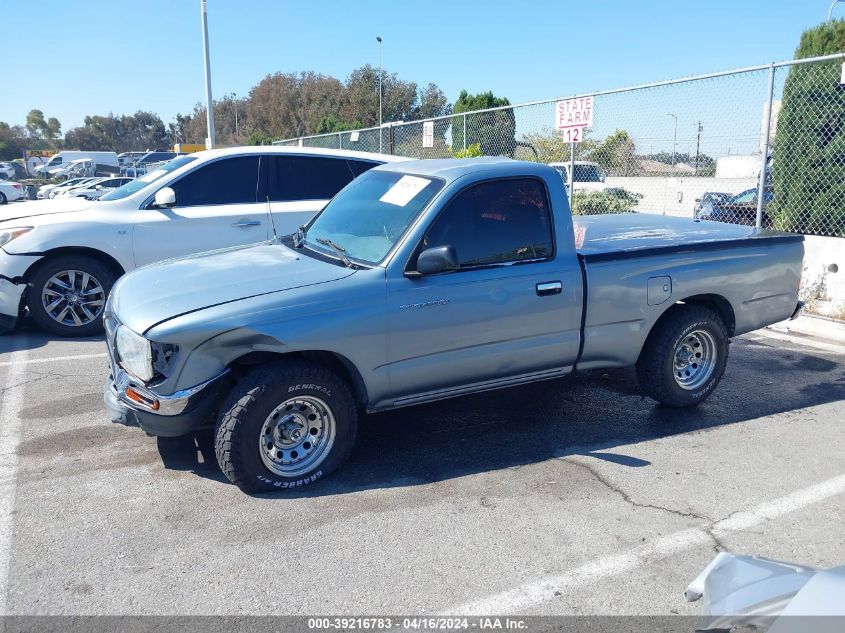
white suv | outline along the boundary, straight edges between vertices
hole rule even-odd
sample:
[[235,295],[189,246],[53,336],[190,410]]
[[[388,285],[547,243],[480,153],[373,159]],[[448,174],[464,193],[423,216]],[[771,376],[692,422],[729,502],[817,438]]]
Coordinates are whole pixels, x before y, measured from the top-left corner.
[[263,146],[212,150],[181,156],[94,201],[76,197],[28,202],[0,215],[0,332],[13,328],[19,316],[26,310],[41,327],[61,336],[88,336],[101,331],[104,303],[116,279],[126,271],[157,261],[198,252],[255,243],[293,232],[320,210],[341,188],[375,165],[404,159],[385,155],[335,150]]

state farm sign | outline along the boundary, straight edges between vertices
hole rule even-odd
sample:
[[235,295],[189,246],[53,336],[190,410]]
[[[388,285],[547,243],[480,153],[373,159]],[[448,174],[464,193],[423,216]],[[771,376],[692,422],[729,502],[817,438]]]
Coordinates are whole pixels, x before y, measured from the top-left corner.
[[583,97],[572,99],[557,101],[555,111],[555,129],[562,131],[566,142],[579,142],[582,136],[581,130],[593,125],[593,97]]

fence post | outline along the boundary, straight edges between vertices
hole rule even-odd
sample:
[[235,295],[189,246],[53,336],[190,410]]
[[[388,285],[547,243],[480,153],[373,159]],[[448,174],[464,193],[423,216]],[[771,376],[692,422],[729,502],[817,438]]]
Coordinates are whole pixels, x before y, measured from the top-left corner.
[[465,112],[463,115],[463,150],[467,150],[466,137],[467,115]]
[[569,172],[568,176],[569,184],[569,199],[570,213],[573,213],[572,203],[573,205],[574,181],[575,151],[575,142],[570,142],[571,150]]
[[759,229],[762,225],[766,176],[770,139],[775,73],[776,69],[773,61],[770,67],[769,75],[767,112],[764,141],[759,178],[757,199],[756,222],[755,226]]
[[339,149],[343,149],[342,144],[342,132],[338,132],[338,147]]

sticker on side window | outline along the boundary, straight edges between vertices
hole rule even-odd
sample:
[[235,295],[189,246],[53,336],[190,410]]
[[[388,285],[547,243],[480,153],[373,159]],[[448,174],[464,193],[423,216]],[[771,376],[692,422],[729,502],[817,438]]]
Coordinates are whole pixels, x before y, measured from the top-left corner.
[[432,181],[427,179],[414,176],[405,175],[400,178],[379,200],[386,203],[404,207],[421,191]]

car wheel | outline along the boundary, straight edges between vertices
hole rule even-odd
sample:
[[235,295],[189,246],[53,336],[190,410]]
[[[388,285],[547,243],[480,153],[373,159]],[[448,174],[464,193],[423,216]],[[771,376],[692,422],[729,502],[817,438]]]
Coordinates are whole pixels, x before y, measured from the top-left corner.
[[729,342],[726,326],[720,316],[712,310],[697,305],[679,305],[661,318],[647,339],[636,366],[640,387],[643,393],[665,405],[673,407],[691,407],[703,402],[715,389],[722,377],[727,363]]
[[4,205],[7,204],[8,201],[6,196],[4,193],[0,192],[0,205]]
[[348,457],[354,444],[357,431],[357,410],[349,387],[333,373],[321,365],[302,361],[282,361],[261,367],[248,374],[236,384],[223,407],[222,417],[215,430],[215,451],[220,468],[227,478],[244,492],[287,490],[312,483],[336,470]]
[[28,292],[27,304],[33,319],[44,329],[59,336],[72,337],[91,336],[99,333],[102,329],[103,312],[108,295],[118,276],[112,269],[94,257],[69,255],[47,259],[32,275]]

